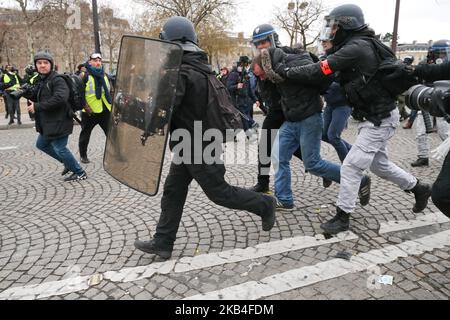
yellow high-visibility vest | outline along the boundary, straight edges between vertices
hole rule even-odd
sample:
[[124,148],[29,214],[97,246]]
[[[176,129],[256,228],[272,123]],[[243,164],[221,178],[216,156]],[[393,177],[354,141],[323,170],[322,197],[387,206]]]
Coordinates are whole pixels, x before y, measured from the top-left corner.
[[[88,80],[86,84],[86,101],[89,107],[92,109],[93,113],[101,113],[103,110],[103,104],[106,106],[109,111],[111,111],[111,104],[107,101],[105,93],[104,88],[102,88],[102,94],[101,99],[97,99],[96,94],[96,89],[95,80],[93,76],[89,74]],[[108,89],[109,92],[110,90],[110,84],[107,76],[105,74],[104,78]]]
[[32,86],[33,85],[36,79],[39,75],[37,72],[33,77],[30,78],[29,82]]
[[[14,75],[16,80],[16,84],[13,86],[6,89],[6,91],[14,91],[18,90],[21,86],[18,78],[17,75]],[[4,74],[3,81],[6,84],[12,81],[11,77],[7,74]]]

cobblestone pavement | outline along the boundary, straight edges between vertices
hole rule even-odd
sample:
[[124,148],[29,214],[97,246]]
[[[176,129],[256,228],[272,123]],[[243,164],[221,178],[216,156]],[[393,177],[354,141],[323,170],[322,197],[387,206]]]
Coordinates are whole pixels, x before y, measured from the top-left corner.
[[[261,231],[261,219],[248,214],[219,207],[210,202],[195,182],[191,187],[172,260],[164,262],[135,250],[133,243],[137,238],[146,239],[154,232],[159,215],[161,195],[151,198],[138,193],[118,183],[101,168],[105,139],[100,129],[95,128],[89,152],[92,163],[86,166],[89,179],[80,183],[67,184],[62,182],[62,166],[41,153],[34,146],[36,133],[30,129],[0,131],[0,299],[144,299],[148,300],[217,298],[275,300],[326,299],[450,299],[450,222],[431,204],[422,214],[412,214],[413,197],[387,182],[373,175],[373,196],[369,206],[357,209],[352,221],[351,232],[337,238],[323,239],[319,225],[332,216],[338,190],[337,185],[325,190],[319,178],[303,173],[303,167],[297,160],[293,161],[293,180],[296,202],[296,211],[278,215],[276,227],[269,233]],[[392,161],[428,182],[434,182],[442,163],[432,159],[430,167],[415,169],[408,164],[415,159],[416,149],[413,131],[400,129],[390,145]],[[247,188],[256,182],[256,161],[248,165],[228,165],[227,180],[232,184]],[[329,145],[323,145],[323,158],[338,161],[335,151]],[[70,142],[71,149],[76,151],[80,127],[76,127]],[[351,142],[355,140],[356,126],[352,123],[344,136]],[[379,284],[378,280],[381,275],[393,276],[392,284]],[[431,134],[433,147],[439,144],[437,136]],[[336,258],[345,253],[347,259]]]

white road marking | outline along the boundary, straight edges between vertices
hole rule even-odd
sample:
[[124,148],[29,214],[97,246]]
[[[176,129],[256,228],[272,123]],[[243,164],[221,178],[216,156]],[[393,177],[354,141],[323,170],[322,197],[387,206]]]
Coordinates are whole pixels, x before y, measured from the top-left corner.
[[8,151],[18,149],[18,147],[14,146],[10,146],[12,147],[0,147],[0,151]]
[[353,273],[361,272],[369,269],[374,266],[387,264],[395,261],[399,258],[422,254],[429,251],[450,246],[450,230],[442,232],[413,241],[408,241],[395,246],[390,246],[379,250],[375,250],[355,256],[351,261],[336,259],[321,263],[314,266],[309,266],[268,277],[257,282],[253,281],[216,291],[193,296],[184,300],[254,300],[272,296],[285,292],[297,289],[328,280],[338,278]]
[[[126,268],[119,271],[111,271],[103,274],[104,279],[114,282],[130,282],[150,278],[155,274],[183,273],[231,263],[236,263],[304,249],[359,239],[354,233],[349,232],[328,240],[317,237],[299,237],[261,244],[253,247],[191,257],[185,257],[181,259],[132,268]],[[36,299],[68,294],[88,289],[90,276],[86,276],[35,285],[11,288],[0,293],[0,300],[11,299]],[[298,279],[294,281],[289,278],[285,286],[305,286],[313,279],[320,281],[335,278],[352,272],[356,272],[360,270],[355,268],[355,261],[366,255],[372,254],[380,256],[376,263],[383,263],[383,253],[386,249],[373,251],[353,258],[351,262],[336,259],[313,267],[306,267],[298,270],[309,270],[314,271],[313,277],[309,274],[313,278],[304,278],[300,285]],[[407,221],[389,222],[381,225],[380,234],[412,229],[423,226],[447,222],[450,220],[441,214],[425,216],[413,221]],[[393,261],[399,257],[405,257],[409,254],[420,254],[424,251],[416,249],[415,241],[405,242],[404,246],[410,244],[410,250],[406,252],[401,250],[398,246],[388,247],[392,250],[397,249],[398,257],[385,263]],[[429,246],[430,250],[445,246],[449,238],[442,242],[443,246]],[[265,281],[260,283],[248,283],[247,286],[257,285],[258,291]],[[423,239],[429,239],[447,233],[440,233]],[[323,266],[324,270],[317,269],[317,266]],[[291,275],[288,271],[285,276]],[[346,266],[345,270],[340,267]],[[336,272],[332,272],[334,268]]]
[[91,276],[87,276],[85,277],[76,277],[58,281],[44,283],[37,285],[33,285],[21,287],[14,287],[0,293],[0,300],[30,300],[47,298],[49,297],[63,295],[88,289],[89,287],[88,283]]
[[[150,278],[155,274],[183,273],[187,272],[230,263],[235,263],[269,256],[273,255],[331,244],[358,239],[358,237],[349,231],[329,240],[311,237],[298,237],[269,243],[265,243],[252,247],[244,249],[238,249],[217,253],[206,254],[195,257],[185,257],[181,259],[132,268],[126,268],[119,271],[111,271],[103,274],[103,278],[115,282],[131,282]],[[91,276],[85,277],[76,277],[71,279],[40,284],[36,285],[10,288],[0,294],[0,300],[10,299],[11,300],[44,298],[72,293],[88,289]]]
[[154,264],[143,267],[129,268],[114,272],[109,272],[105,273],[105,279],[117,282],[127,282],[139,280],[152,277],[155,273],[164,274],[173,273],[183,273],[207,268],[261,258],[279,254],[332,244],[344,241],[349,241],[358,239],[358,237],[351,232],[347,232],[328,240],[311,237],[298,237],[267,243],[260,244],[254,247],[250,247],[245,249],[236,249],[228,251],[201,255],[194,257],[186,257],[182,258],[178,261],[170,261],[163,263]]
[[392,221],[385,223],[380,223],[380,229],[379,234],[384,234],[401,231],[404,231],[421,227],[450,222],[450,219],[443,214],[444,213],[433,213],[418,217],[416,220],[402,221]]

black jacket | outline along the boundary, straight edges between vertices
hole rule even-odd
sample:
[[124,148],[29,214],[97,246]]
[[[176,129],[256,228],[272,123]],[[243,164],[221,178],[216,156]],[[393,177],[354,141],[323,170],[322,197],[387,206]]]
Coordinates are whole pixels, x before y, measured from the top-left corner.
[[[185,52],[182,61],[182,65],[180,71],[180,77],[177,86],[176,98],[171,121],[171,133],[178,129],[185,129],[190,132],[193,140],[194,126],[194,122],[203,120],[206,111],[208,100],[208,83],[207,76],[203,73],[212,73],[211,67],[208,64],[208,59],[206,53],[202,52]],[[178,143],[171,141],[170,144],[171,150]]]
[[348,106],[348,102],[347,102],[343,93],[341,87],[337,82],[333,82],[325,94],[323,95],[328,107],[339,107]]
[[[257,98],[254,93],[251,87],[250,78],[246,71],[239,73],[237,69],[233,69],[228,78],[227,83],[227,88],[230,93],[232,100],[236,107],[253,105],[257,100]],[[241,89],[237,88],[239,83],[243,83],[244,87]]]
[[389,114],[395,107],[395,99],[378,81],[370,81],[375,74],[378,68],[380,59],[370,38],[375,38],[375,33],[370,29],[366,29],[353,34],[342,44],[335,48],[334,52],[328,55],[327,60],[310,65],[291,68],[287,73],[287,77],[304,83],[315,83],[324,81],[332,75],[339,72],[339,82],[344,88],[347,100],[352,107],[368,115],[382,118]]
[[[301,83],[289,79],[279,82],[275,80],[277,83],[277,89],[281,96],[281,104],[284,116],[287,121],[294,122],[299,122],[305,120],[313,115],[322,111],[323,105],[320,95],[321,90],[320,86]],[[300,54],[282,54],[282,63],[287,66],[293,68],[301,66],[306,66],[312,64],[313,60],[308,52],[304,51]],[[263,57],[263,67],[267,75],[272,74],[270,63],[267,59]],[[274,58],[272,54],[270,58],[273,66],[275,60],[279,58]],[[262,54],[266,56],[267,52]]]
[[68,103],[70,91],[64,79],[58,76],[57,72],[52,72],[46,77],[40,76],[38,83],[39,89],[35,96],[25,97],[35,102],[36,126],[36,130],[48,140],[58,139],[72,134],[73,130],[73,126],[72,111]]
[[[269,109],[271,114],[277,113],[282,113],[281,98],[280,93],[279,93],[275,84],[268,80],[260,80],[258,77],[257,82],[257,94],[256,92],[257,99],[264,103]],[[285,53],[290,54],[298,54],[303,52],[303,51],[285,46],[279,48]],[[314,62],[318,61],[317,57],[311,54],[310,55]]]
[[450,80],[450,61],[443,63],[438,65],[434,64],[433,65],[429,64],[423,64],[416,66],[415,73],[421,80],[429,81]]

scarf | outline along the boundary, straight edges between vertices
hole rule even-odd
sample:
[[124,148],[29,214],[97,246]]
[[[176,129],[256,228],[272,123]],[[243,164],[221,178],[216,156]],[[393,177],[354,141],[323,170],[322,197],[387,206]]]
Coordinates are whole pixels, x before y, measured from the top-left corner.
[[93,76],[94,78],[96,89],[96,98],[100,100],[102,96],[102,87],[105,93],[105,97],[110,105],[112,103],[112,99],[104,77],[105,77],[104,66],[100,69],[95,68],[90,65],[86,62],[85,66],[89,74]]

